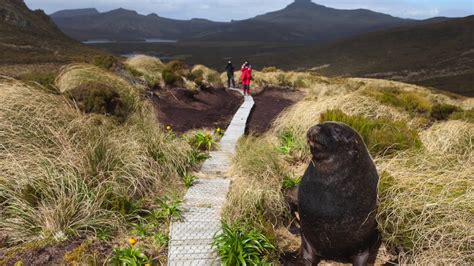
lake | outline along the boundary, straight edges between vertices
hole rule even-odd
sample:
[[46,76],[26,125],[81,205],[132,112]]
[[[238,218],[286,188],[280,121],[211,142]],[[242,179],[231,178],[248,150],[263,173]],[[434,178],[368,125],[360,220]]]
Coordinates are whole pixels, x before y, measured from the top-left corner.
[[88,44],[97,44],[116,43],[175,43],[178,41],[176,40],[170,40],[155,38],[144,38],[143,40],[127,41],[120,41],[105,39],[96,39],[84,41],[81,43]]

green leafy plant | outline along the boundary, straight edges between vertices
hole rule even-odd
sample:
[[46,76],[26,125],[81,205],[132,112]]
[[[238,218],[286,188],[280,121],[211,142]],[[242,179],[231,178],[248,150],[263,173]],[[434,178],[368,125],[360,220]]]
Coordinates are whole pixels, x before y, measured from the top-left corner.
[[114,265],[127,266],[137,266],[146,264],[150,262],[150,259],[141,251],[137,248],[133,246],[129,246],[131,247],[123,248],[114,248],[113,250],[113,254],[111,259],[111,263]]
[[207,154],[198,149],[192,149],[190,157],[191,165],[195,166],[200,164],[202,162],[208,159],[210,156]]
[[280,146],[277,148],[279,152],[285,155],[289,155],[295,147],[296,145],[296,139],[294,135],[291,131],[285,131],[280,134]]
[[213,246],[217,251],[222,261],[222,265],[259,265],[268,264],[268,261],[271,255],[276,249],[267,237],[256,229],[250,229],[245,226],[223,224],[223,230],[221,234],[216,235],[213,242]]
[[183,181],[186,187],[187,188],[188,188],[192,187],[197,179],[197,177],[191,174],[185,173],[183,176]]
[[216,143],[211,133],[197,132],[191,139],[190,144],[194,146],[196,148],[201,150],[205,150],[210,151],[216,144]]
[[165,197],[157,200],[159,205],[159,208],[155,209],[152,213],[153,217],[157,220],[162,220],[181,219],[182,215],[182,211],[180,207],[182,203],[182,201],[178,199],[171,199],[167,197]]
[[295,177],[291,175],[286,175],[283,180],[282,183],[282,188],[285,189],[289,189],[297,186],[300,184],[302,177]]
[[160,247],[164,247],[168,246],[169,241],[169,237],[166,235],[160,232],[159,232],[153,235],[153,242],[155,245]]
[[143,238],[147,237],[154,227],[152,223],[148,223],[148,221],[143,220],[138,223],[134,223],[133,226],[132,235],[137,236]]

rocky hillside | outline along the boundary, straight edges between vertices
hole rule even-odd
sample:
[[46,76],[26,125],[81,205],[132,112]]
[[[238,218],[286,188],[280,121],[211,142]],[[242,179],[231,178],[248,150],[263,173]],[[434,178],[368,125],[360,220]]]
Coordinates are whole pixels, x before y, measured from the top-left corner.
[[86,54],[92,55],[100,52],[82,45],[63,34],[42,10],[30,11],[23,0],[2,0],[0,3],[0,52],[2,55],[0,58],[0,64],[25,63],[34,63],[47,61],[60,62],[81,58]]

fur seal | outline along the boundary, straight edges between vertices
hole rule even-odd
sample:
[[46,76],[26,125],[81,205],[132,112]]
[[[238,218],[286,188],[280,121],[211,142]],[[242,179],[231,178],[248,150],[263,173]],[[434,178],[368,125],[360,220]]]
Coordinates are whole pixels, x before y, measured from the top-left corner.
[[366,265],[369,257],[369,250],[376,245],[379,239],[375,217],[377,208],[377,188],[379,177],[374,163],[361,136],[352,128],[346,124],[333,122],[328,122],[314,126],[309,130],[307,136],[312,155],[312,160],[306,171],[299,187],[298,200],[298,209],[300,217],[302,240],[300,255],[305,264],[310,265],[318,264],[321,259],[326,259],[347,262],[351,262],[355,265]]

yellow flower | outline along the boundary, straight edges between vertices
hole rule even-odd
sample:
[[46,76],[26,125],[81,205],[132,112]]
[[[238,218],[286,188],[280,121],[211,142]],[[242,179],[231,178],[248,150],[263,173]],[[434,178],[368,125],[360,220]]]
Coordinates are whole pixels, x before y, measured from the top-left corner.
[[128,239],[128,243],[132,246],[133,246],[137,243],[137,239],[133,237],[132,237]]
[[166,130],[171,131],[172,129],[172,127],[168,125],[166,128]]
[[151,264],[147,263],[146,262],[145,266],[151,266]]

